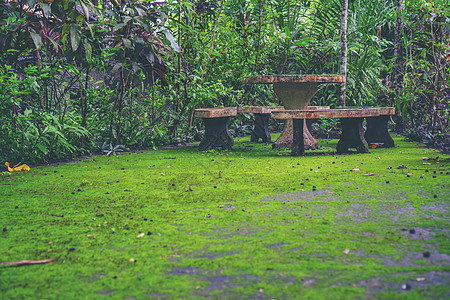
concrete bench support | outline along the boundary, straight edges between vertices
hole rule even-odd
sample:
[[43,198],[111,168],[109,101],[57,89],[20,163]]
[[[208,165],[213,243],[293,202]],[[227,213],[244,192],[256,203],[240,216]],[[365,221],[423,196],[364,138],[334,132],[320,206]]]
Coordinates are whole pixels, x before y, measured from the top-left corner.
[[226,107],[224,108],[203,108],[195,110],[195,116],[203,119],[205,127],[205,135],[200,144],[198,150],[203,151],[209,150],[215,148],[228,149],[232,149],[234,142],[231,136],[227,125],[229,117],[237,115],[237,107]]
[[364,132],[362,124],[364,118],[356,118],[340,118],[342,132],[336,148],[338,155],[347,152],[349,148],[356,148],[358,153],[369,153],[368,145],[364,137]]
[[395,146],[392,138],[388,132],[388,122],[390,119],[390,115],[382,115],[375,117],[367,117],[366,119],[367,125],[367,129],[365,133],[365,138],[368,143],[383,143],[383,147],[387,148],[391,148]]
[[[300,144],[304,142],[300,137],[300,132],[303,132],[303,124],[305,119],[332,118],[341,118],[342,134],[337,146],[337,153],[347,153],[349,148],[356,148],[358,153],[365,153],[369,152],[367,143],[365,139],[362,124],[364,118],[378,117],[392,115],[395,113],[395,109],[391,107],[382,107],[378,108],[368,107],[359,107],[357,108],[344,108],[324,110],[289,110],[272,112],[271,117],[277,119],[292,119],[294,123],[293,128],[294,136],[292,148],[292,156],[304,155],[305,146]],[[374,132],[386,131],[379,135],[384,136],[384,140],[388,140],[385,135],[390,135],[387,131],[387,125],[381,128],[373,129]],[[385,118],[382,122],[387,122]]]
[[271,142],[271,138],[270,133],[268,127],[268,123],[270,116],[271,111],[284,110],[284,106],[246,106],[244,107],[239,107],[238,112],[241,113],[251,113],[255,116],[255,121],[253,130],[251,134],[251,142],[259,142],[259,138],[263,143],[267,143]]

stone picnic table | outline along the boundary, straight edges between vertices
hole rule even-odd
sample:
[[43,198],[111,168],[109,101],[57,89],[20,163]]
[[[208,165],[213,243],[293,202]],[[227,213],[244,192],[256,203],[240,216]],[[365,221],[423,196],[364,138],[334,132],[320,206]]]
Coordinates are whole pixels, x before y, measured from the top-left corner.
[[[345,82],[345,77],[341,75],[264,75],[266,76],[245,77],[242,79],[242,83],[247,84],[272,84],[274,91],[281,101],[286,110],[306,110],[312,98],[316,92],[319,84],[336,83]],[[293,145],[293,123],[292,119],[288,119],[283,132],[277,140],[273,143],[273,148],[292,147]],[[310,133],[307,126],[303,125],[303,137],[305,149],[318,149],[318,143]]]

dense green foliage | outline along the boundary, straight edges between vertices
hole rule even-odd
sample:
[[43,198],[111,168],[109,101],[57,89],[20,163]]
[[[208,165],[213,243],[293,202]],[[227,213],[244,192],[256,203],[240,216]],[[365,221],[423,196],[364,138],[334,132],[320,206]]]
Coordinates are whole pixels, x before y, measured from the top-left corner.
[[[94,156],[70,162],[37,167],[28,172],[0,173],[0,292],[2,299],[96,299],[104,297],[115,299],[441,299],[449,295],[449,275],[449,156],[394,137],[400,148],[373,149],[371,154],[334,156],[337,140],[318,141],[321,149],[307,152],[305,157],[291,157],[288,151],[272,150],[270,146],[250,144],[247,137],[237,139],[234,151],[197,152],[198,144],[182,148],[142,151],[115,156]],[[58,259],[43,265],[10,266],[5,263],[25,260]],[[441,161],[433,160],[438,154]]]
[[[270,86],[241,85],[242,76],[269,74],[334,74],[339,72],[339,33],[341,0],[307,0],[153,1],[118,1],[58,0],[37,2],[33,0],[11,0],[0,3],[0,160],[35,162],[43,162],[86,153],[101,152],[103,145],[123,145],[130,148],[155,146],[172,142],[188,142],[198,138],[202,124],[193,118],[193,110],[198,107],[278,104]],[[357,0],[349,3],[347,105],[394,105],[402,111],[412,137],[443,147],[448,146],[449,81],[449,4],[442,0],[408,0],[402,16],[404,21],[402,55],[405,67],[401,77],[405,79],[400,94],[395,93],[390,76],[393,58],[393,27],[397,16],[394,3],[388,0],[366,1]],[[337,102],[337,85],[323,85],[313,100],[313,104],[335,106]],[[244,115],[234,121],[232,128],[237,135],[242,131],[249,117]]]

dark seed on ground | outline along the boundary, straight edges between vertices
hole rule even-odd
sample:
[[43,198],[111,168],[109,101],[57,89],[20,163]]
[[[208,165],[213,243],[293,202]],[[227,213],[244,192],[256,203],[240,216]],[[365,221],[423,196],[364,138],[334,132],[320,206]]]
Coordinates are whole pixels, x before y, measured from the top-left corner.
[[119,180],[115,181],[118,183],[119,183]]
[[175,213],[175,210],[171,211],[174,213]]
[[68,250],[70,251],[74,251],[75,249],[76,248],[72,247]]
[[315,187],[314,189],[313,187],[312,191],[316,191]]
[[425,170],[425,172],[429,172],[429,170]]
[[218,186],[214,186],[215,190],[217,187]]
[[407,177],[410,177],[409,173],[408,175],[407,173]]
[[423,179],[423,176],[420,176],[421,179]]
[[64,177],[62,174],[61,177]]
[[314,190],[316,187],[314,184],[313,186]]
[[3,227],[3,232],[6,232],[7,230],[6,226],[4,229]]
[[300,182],[300,185],[304,185],[303,181],[301,184]]
[[55,170],[54,173],[55,173],[59,172]]
[[411,234],[415,234],[416,233],[415,229],[410,229],[409,232]]
[[107,184],[110,184],[110,182],[107,182]]
[[175,184],[172,184],[172,186],[175,186]]
[[47,173],[44,173],[44,175],[47,175]]
[[437,195],[433,195],[434,198],[437,198]]
[[113,276],[113,279],[117,279],[117,276]]
[[425,252],[423,252],[423,257],[428,258],[430,257],[431,253],[427,251]]
[[149,231],[147,234],[148,235],[152,235],[152,232]]
[[145,221],[147,221],[147,218],[142,219]]
[[436,174],[436,171],[433,171],[434,174]]
[[130,217],[131,221],[133,218],[134,217]]
[[99,166],[99,169],[101,169],[101,166]]
[[15,209],[19,208],[17,207],[19,206],[15,206]]
[[297,163],[297,165],[300,165],[300,163]]
[[433,176],[433,178],[436,178],[436,176]]
[[106,194],[109,194],[109,192],[106,192]]
[[389,184],[389,181],[386,181],[386,184]]
[[79,189],[78,188],[78,192],[81,192],[83,190]]
[[72,192],[72,194],[75,194],[75,192]]

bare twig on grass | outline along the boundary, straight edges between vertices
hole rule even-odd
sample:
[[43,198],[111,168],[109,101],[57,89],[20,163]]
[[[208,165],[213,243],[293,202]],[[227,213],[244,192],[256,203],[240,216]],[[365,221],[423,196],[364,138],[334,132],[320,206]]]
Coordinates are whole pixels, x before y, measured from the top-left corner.
[[57,260],[55,257],[54,259],[36,260],[25,260],[13,262],[3,262],[3,264],[5,264],[13,266],[29,265],[38,264],[43,264],[52,262]]

